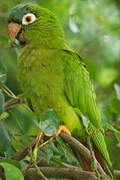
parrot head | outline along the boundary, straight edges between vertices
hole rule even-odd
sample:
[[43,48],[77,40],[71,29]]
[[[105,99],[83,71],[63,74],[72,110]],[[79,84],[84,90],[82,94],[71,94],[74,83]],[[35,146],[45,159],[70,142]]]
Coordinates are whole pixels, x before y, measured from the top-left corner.
[[64,42],[64,34],[60,23],[56,16],[50,11],[49,10],[44,8],[37,5],[29,4],[20,4],[15,7],[11,9],[8,15],[8,34],[12,42],[13,42],[22,46],[24,46],[27,44],[36,44],[42,47],[54,48],[58,47],[63,48]]

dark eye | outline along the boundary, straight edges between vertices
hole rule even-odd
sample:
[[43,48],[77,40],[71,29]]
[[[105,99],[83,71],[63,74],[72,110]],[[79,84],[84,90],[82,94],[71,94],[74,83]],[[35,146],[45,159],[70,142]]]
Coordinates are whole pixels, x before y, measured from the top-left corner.
[[31,16],[28,16],[25,18],[26,22],[30,22],[31,20]]
[[31,13],[26,14],[23,18],[22,21],[22,23],[23,25],[27,25],[35,21],[36,19],[35,15]]

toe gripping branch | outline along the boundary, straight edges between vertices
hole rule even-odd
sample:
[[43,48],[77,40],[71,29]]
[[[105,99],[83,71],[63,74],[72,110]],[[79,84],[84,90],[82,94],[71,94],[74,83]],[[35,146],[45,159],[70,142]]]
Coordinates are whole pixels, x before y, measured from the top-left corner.
[[58,131],[54,136],[54,137],[59,136],[61,132],[67,133],[67,134],[71,136],[71,135],[70,131],[65,127],[67,126],[61,125],[60,124]]

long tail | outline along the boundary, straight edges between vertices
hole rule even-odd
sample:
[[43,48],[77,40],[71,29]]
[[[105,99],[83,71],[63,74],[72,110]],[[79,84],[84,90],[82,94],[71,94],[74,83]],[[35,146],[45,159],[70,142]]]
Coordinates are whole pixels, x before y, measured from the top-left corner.
[[93,170],[85,158],[81,155],[80,156],[80,157],[82,161],[82,165],[83,165],[85,170],[87,171],[91,171],[92,173]]
[[[92,138],[99,151],[100,151],[103,157],[111,169],[112,165],[108,152],[106,144],[104,138],[104,136],[100,130],[98,130],[98,132],[93,135]],[[96,128],[91,124],[93,123],[90,123],[88,129],[87,129],[89,133],[96,131]]]

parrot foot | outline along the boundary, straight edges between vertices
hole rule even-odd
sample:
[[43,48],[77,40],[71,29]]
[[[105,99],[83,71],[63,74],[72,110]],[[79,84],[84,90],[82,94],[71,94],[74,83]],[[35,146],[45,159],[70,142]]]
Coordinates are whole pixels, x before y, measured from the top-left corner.
[[60,133],[62,132],[66,133],[71,136],[71,134],[69,130],[63,125],[60,125],[58,131],[54,136],[54,137],[59,136]]

